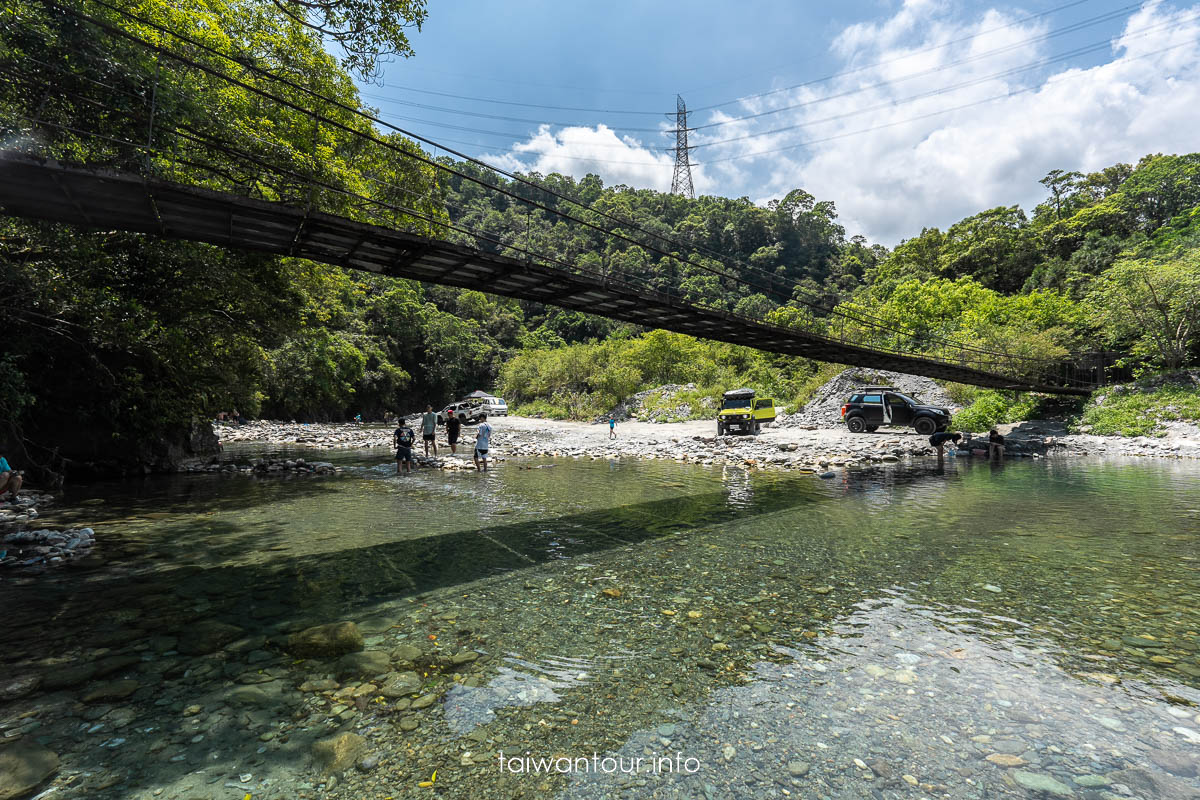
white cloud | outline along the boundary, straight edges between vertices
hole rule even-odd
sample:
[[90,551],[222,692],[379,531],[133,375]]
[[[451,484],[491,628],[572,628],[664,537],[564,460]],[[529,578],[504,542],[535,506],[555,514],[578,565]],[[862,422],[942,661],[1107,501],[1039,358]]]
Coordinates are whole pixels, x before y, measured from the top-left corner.
[[[1095,170],[1119,161],[1132,161],[1149,152],[1189,152],[1196,149],[1194,134],[1200,125],[1200,9],[1177,9],[1151,1],[1129,19],[1121,35],[1113,40],[1107,63],[1086,69],[1053,67],[996,76],[1054,56],[1049,41],[1030,41],[1046,31],[1043,25],[1019,24],[996,30],[1012,20],[994,9],[978,20],[954,25],[938,18],[945,6],[908,2],[892,19],[876,25],[851,28],[835,41],[835,51],[846,53],[852,43],[856,62],[870,64],[900,58],[904,61],[857,72],[823,88],[817,98],[830,98],[777,117],[807,126],[800,131],[713,147],[710,158],[759,152],[805,140],[827,140],[802,149],[749,160],[772,167],[761,201],[800,186],[822,199],[835,200],[847,228],[890,245],[931,225],[944,227],[969,214],[998,205],[1034,206],[1045,194],[1037,181],[1052,168]],[[973,84],[911,102],[906,99],[949,84]],[[974,58],[951,69],[905,80],[916,71]],[[798,91],[787,104],[812,100],[811,95]],[[819,121],[871,107],[869,114]],[[963,42],[930,53],[929,47],[966,38]],[[845,97],[835,97],[846,90],[883,84]],[[781,126],[778,118],[770,125],[755,123],[758,129]]]
[[[1148,0],[1126,23],[1120,35],[1100,47],[1104,63],[1086,69],[1047,61],[1080,45],[1045,36],[1052,28],[1046,19],[1020,22],[1018,13],[993,9],[966,20],[951,0],[905,0],[892,17],[843,29],[830,45],[843,73],[832,81],[742,101],[738,106],[693,116],[691,145],[705,145],[693,154],[696,194],[747,195],[761,203],[799,187],[836,204],[847,230],[890,245],[929,226],[945,227],[965,216],[994,206],[1019,204],[1028,210],[1045,198],[1038,180],[1053,168],[1090,171],[1155,152],[1196,151],[1194,132],[1200,129],[1200,4],[1177,8],[1159,0]],[[507,154],[487,159],[509,169],[601,175],[607,183],[668,190],[674,157],[663,149],[671,138],[647,143],[601,127],[544,128]],[[750,120],[746,116],[779,110]]]
[[[673,154],[660,148],[654,149],[631,137],[619,135],[603,124],[594,127],[570,127],[554,130],[545,124],[525,142],[517,143],[506,154],[482,157],[489,163],[511,171],[548,173],[555,172],[581,177],[589,172],[603,176],[606,185],[622,184],[665,191],[670,190],[674,161]],[[705,182],[703,174],[694,169],[693,180],[698,190]]]

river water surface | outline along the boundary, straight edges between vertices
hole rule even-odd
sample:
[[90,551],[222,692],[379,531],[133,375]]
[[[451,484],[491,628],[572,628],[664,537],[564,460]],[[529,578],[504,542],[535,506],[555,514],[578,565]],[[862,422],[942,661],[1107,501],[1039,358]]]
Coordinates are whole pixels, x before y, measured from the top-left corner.
[[[44,575],[2,576],[4,669],[45,676],[39,692],[0,707],[0,736],[39,742],[62,757],[52,796],[98,798],[343,798],[1130,797],[1200,797],[1200,464],[1176,461],[1015,461],[1000,467],[951,458],[944,475],[916,462],[823,480],[807,475],[708,468],[661,461],[507,461],[487,473],[425,471],[397,478],[384,450],[337,454],[290,452],[343,465],[340,476],[264,477],[204,474],[74,488],[47,524],[94,526],[100,558]],[[312,625],[356,622],[368,656],[302,660],[288,651],[288,636]],[[318,739],[337,742],[344,772],[313,756]],[[225,454],[238,459],[281,451],[246,447]],[[400,674],[410,691],[382,693]]]

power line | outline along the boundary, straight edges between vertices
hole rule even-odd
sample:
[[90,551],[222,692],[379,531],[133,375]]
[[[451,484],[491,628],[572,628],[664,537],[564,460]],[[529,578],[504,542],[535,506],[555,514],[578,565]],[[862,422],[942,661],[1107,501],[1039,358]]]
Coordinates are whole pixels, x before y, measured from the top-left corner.
[[[1137,3],[1057,30],[998,48],[887,81],[848,90],[837,94],[712,123],[696,126],[697,130],[723,126],[771,115],[806,106],[889,86],[895,83],[938,73],[952,68],[979,61],[998,54],[1006,53],[1032,43],[1043,41],[1117,18],[1132,10],[1140,8],[1141,4]],[[829,81],[867,69],[865,67],[816,79],[792,86],[719,104],[724,105],[786,92]],[[696,111],[710,110],[719,106],[710,106]]]
[[[725,272],[596,224],[521,196],[509,190],[447,166],[420,153],[414,153],[387,140],[380,139],[238,79],[205,64],[181,55],[52,0],[48,0],[49,5],[150,50],[303,114],[350,135],[382,146],[406,158],[410,158],[540,210],[608,236],[643,248],[660,256],[727,279],[768,295],[776,295],[776,284],[792,288],[790,299],[831,315],[895,333],[899,332],[895,325],[874,319],[868,314],[853,314],[841,308],[831,308],[798,295],[807,292],[797,283],[737,262],[744,272],[765,277],[769,283],[765,286],[736,273]],[[247,55],[239,58],[223,53],[204,43],[99,0],[93,1],[129,19],[153,28],[257,74],[275,83],[282,84],[353,115],[391,128],[397,132],[447,152],[519,183],[588,211],[599,217],[681,249],[714,252],[706,248],[683,245],[663,235],[507,171],[488,165],[429,139],[385,122],[361,110],[270,72],[256,64]],[[961,350],[1012,358],[1009,354],[987,351],[935,337],[934,341],[943,342]],[[725,266],[731,266],[727,256],[712,253]]]
[[[405,86],[395,86],[400,90],[469,101],[549,110],[626,115],[644,115],[661,117],[664,112],[658,111],[608,109],[551,105],[539,104],[462,95],[441,91]],[[385,101],[396,101],[392,96],[368,93],[360,91],[362,96]]]
[[[772,135],[813,126],[893,107],[987,83],[994,80],[1034,70],[1083,55],[1107,49],[1112,45],[1108,39],[1036,62],[1030,63],[958,83],[929,90],[904,98],[886,101],[874,106],[859,107],[850,112],[746,135],[698,144],[694,148],[708,147]],[[1175,26],[1181,22],[1195,20],[1199,15],[1170,20],[1144,28],[1125,39],[1135,39],[1157,31],[1165,27]]]
[[[1044,84],[1016,89],[968,103],[941,109],[917,116],[878,125],[858,130],[807,141],[773,149],[697,162],[696,165],[707,165],[764,156],[851,137],[917,121],[948,113],[978,106],[1041,89],[1047,85],[1070,79],[1078,75],[1067,74],[1049,80]],[[1136,60],[1149,57],[1184,47],[1194,45],[1191,40],[1131,57],[1127,60]]]
[[[970,35],[914,51],[904,56],[866,65],[841,73],[842,76],[883,66],[903,60],[912,56],[934,51],[973,40],[974,38],[1003,30],[1054,14],[1079,5],[1095,1],[1093,0],[1071,0],[1073,1],[993,28],[975,32]],[[788,89],[780,89],[753,95],[749,95],[696,109],[692,111],[703,111],[759,97],[766,96],[777,91],[788,91]],[[744,73],[736,78],[706,85],[689,91],[699,91],[712,86],[724,85],[734,80],[740,80],[756,73]],[[772,69],[777,69],[788,64],[782,64]],[[807,84],[799,84],[796,88]]]

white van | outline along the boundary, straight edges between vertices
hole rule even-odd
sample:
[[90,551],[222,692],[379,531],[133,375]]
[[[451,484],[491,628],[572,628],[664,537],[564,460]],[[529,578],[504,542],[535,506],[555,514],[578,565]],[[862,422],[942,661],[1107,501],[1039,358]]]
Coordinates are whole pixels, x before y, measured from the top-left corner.
[[505,400],[500,397],[490,396],[482,399],[482,407],[485,412],[492,416],[508,416],[508,408]]

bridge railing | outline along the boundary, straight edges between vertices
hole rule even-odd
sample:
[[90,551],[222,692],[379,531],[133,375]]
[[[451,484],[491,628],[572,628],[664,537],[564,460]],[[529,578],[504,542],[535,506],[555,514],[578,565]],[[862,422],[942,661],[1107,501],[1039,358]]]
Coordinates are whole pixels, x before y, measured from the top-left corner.
[[[257,51],[247,42],[199,40],[102,0],[45,0],[52,13],[6,10],[6,37],[13,43],[0,58],[3,139],[8,150],[126,171],[334,214],[457,243],[656,294],[670,303],[706,309],[730,318],[801,331],[813,339],[1009,377],[1014,383],[1092,386],[1107,367],[1025,356],[910,328],[823,301],[795,283],[585,204],[529,178],[501,171],[390,124],[362,109],[356,92],[329,63],[293,64],[286,53]],[[525,226],[496,226],[447,201],[450,185],[492,195],[493,205],[525,218]],[[640,268],[627,258],[596,263],[571,252],[551,252],[546,231],[562,224],[591,252],[640,252],[646,256]],[[733,300],[757,296],[752,310],[733,311]],[[702,277],[713,288],[697,293],[684,279]]]

